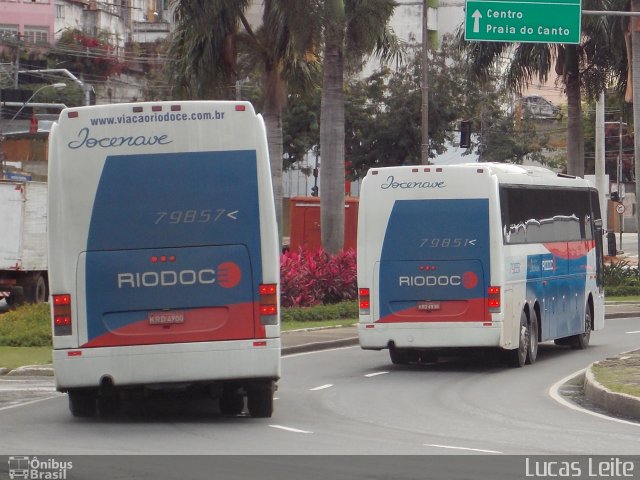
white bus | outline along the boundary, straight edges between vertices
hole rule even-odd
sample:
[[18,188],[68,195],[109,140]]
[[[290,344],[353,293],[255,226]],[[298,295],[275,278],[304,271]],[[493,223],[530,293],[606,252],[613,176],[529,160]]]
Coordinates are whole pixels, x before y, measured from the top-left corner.
[[120,399],[131,393],[161,389],[187,389],[217,397],[222,414],[240,414],[246,401],[250,416],[271,417],[273,408],[273,396],[280,373],[279,245],[264,121],[247,102],[190,101],[107,105],[65,109],[51,131],[49,149],[49,260],[55,376],[58,390],[68,393],[71,413],[76,417],[115,411]]
[[441,349],[467,347],[492,347],[503,350],[510,365],[519,367],[536,360],[539,342],[554,340],[556,344],[586,348],[592,331],[604,327],[602,228],[597,191],[586,180],[557,174],[547,169],[506,164],[475,164],[432,166],[408,166],[370,169],[362,184],[359,213],[357,259],[360,315],[358,328],[361,348],[377,350],[388,348],[393,364],[432,360]]

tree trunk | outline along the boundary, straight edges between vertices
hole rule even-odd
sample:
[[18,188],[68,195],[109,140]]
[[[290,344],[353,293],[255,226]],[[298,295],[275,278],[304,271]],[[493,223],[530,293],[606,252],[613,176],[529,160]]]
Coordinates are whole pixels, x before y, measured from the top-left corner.
[[269,102],[265,102],[264,118],[267,135],[271,169],[271,173],[276,214],[278,226],[278,237],[281,246],[282,244],[282,237],[283,227],[282,223],[283,197],[283,146],[281,116],[281,111],[268,111]]
[[345,173],[344,150],[345,137],[344,124],[343,61],[344,35],[345,25],[344,6],[342,0],[326,0],[326,14],[323,86],[321,104],[320,147],[321,159],[320,168],[321,234],[322,246],[325,251],[334,254],[342,250],[344,242],[344,231]]
[[[632,69],[632,85],[633,107],[634,133],[635,186],[636,202],[636,220],[639,233],[640,231],[640,205],[638,201],[640,198],[640,33],[638,30],[640,23],[638,17],[632,17],[631,27],[631,37],[632,59],[631,65],[628,67]],[[632,0],[631,5],[632,11],[640,11],[640,0]],[[638,245],[640,248],[640,235],[638,235]]]
[[567,173],[579,177],[584,177],[584,136],[582,120],[581,101],[580,77],[577,53],[575,45],[565,45],[566,87],[568,106],[567,133]]
[[269,145],[269,160],[271,164],[271,180],[273,184],[273,196],[276,207],[276,219],[278,222],[278,240],[282,246],[282,154],[283,150],[282,141],[282,109],[284,101],[284,91],[285,87],[280,70],[272,65],[266,65],[264,77],[265,81],[264,116],[264,121],[267,132],[267,141]]

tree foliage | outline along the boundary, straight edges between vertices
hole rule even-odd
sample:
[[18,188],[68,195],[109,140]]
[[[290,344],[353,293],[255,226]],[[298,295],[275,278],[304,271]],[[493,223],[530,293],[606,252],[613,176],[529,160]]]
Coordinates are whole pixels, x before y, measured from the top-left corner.
[[97,78],[105,80],[112,76],[121,73],[123,66],[116,56],[116,47],[111,41],[111,34],[106,31],[100,31],[95,35],[91,35],[78,29],[68,29],[64,30],[51,53],[56,62],[63,65],[70,71],[79,76],[87,76],[93,79]]

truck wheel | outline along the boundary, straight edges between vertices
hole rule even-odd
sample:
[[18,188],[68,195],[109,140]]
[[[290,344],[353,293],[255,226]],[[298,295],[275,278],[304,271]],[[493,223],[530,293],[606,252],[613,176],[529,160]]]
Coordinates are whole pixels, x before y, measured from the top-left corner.
[[47,301],[47,287],[45,279],[42,274],[35,274],[29,279],[29,283],[26,287],[26,300],[30,303],[42,303]]
[[22,295],[10,294],[5,300],[8,306],[13,308],[23,304],[25,301],[25,297]]
[[97,397],[96,392],[89,390],[71,390],[68,392],[69,402],[69,407],[71,414],[75,417],[94,417],[97,412]]
[[251,416],[257,418],[270,418],[273,413],[273,403],[274,389],[272,383],[271,388],[262,388],[252,389],[248,391],[247,400],[248,411]]

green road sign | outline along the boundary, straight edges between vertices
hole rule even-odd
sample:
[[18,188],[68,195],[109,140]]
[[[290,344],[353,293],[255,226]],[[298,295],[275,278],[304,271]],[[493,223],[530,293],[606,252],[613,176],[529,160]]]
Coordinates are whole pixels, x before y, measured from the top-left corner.
[[581,30],[581,0],[466,0],[465,39],[473,41],[549,43],[579,43]]

